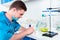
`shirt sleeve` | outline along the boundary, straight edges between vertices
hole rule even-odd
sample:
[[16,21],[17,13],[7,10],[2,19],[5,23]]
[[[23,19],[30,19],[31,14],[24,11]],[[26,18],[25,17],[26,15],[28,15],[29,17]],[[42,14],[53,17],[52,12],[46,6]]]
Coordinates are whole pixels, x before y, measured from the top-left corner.
[[18,29],[22,26],[18,23],[16,23],[16,25],[15,32],[19,30]]
[[14,30],[15,32],[18,31],[18,30],[21,26],[18,22],[14,22]]

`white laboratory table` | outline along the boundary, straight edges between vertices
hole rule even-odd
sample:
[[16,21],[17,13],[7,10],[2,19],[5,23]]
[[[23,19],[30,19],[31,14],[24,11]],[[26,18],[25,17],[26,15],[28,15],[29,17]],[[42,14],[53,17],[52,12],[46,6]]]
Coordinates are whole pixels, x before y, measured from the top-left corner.
[[55,37],[49,38],[51,37],[42,36],[43,33],[39,31],[36,31],[30,35],[27,36],[37,39],[35,40],[60,40],[60,32],[59,31],[57,32],[57,31],[53,29],[53,30],[59,34],[54,36]]
[[[41,31],[37,30],[34,31],[36,32],[34,32],[30,35],[28,35],[28,36],[37,40],[60,40],[60,31],[57,31],[56,28],[57,27],[52,27],[52,31],[55,32],[56,32],[59,34],[54,36],[55,37],[49,38],[51,37],[42,36],[43,33]],[[25,25],[24,25],[25,27],[27,26]]]

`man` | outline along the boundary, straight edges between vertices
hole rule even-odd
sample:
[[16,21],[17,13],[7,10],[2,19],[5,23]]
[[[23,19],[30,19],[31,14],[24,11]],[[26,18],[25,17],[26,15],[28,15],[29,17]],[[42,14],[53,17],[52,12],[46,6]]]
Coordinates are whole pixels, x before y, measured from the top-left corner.
[[[11,6],[10,7],[10,8],[8,12],[3,12],[5,11],[0,12],[0,40],[19,40],[26,36],[26,35],[31,34],[34,30],[34,28],[32,27],[27,28],[29,29],[25,29],[23,27],[21,28],[21,24],[20,26],[16,21],[24,15],[24,13],[27,9],[24,3],[25,2],[20,1],[16,1],[14,2],[13,2]],[[19,27],[20,28],[23,29],[23,31],[17,34],[13,34],[17,31],[18,31]]]

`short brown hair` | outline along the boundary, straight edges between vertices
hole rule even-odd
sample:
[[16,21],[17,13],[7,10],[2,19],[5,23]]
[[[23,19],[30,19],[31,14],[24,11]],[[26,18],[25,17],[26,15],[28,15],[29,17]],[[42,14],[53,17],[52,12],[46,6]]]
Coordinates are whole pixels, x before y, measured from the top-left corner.
[[15,1],[11,4],[10,9],[12,8],[21,9],[23,9],[25,12],[27,9],[25,3],[21,1]]

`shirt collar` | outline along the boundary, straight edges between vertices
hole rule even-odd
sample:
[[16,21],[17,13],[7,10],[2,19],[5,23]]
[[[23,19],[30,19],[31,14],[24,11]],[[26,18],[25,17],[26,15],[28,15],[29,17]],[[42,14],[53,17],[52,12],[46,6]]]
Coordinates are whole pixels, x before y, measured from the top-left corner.
[[7,18],[5,14],[7,13],[3,11],[5,19],[5,21],[8,25],[11,24],[11,21]]

